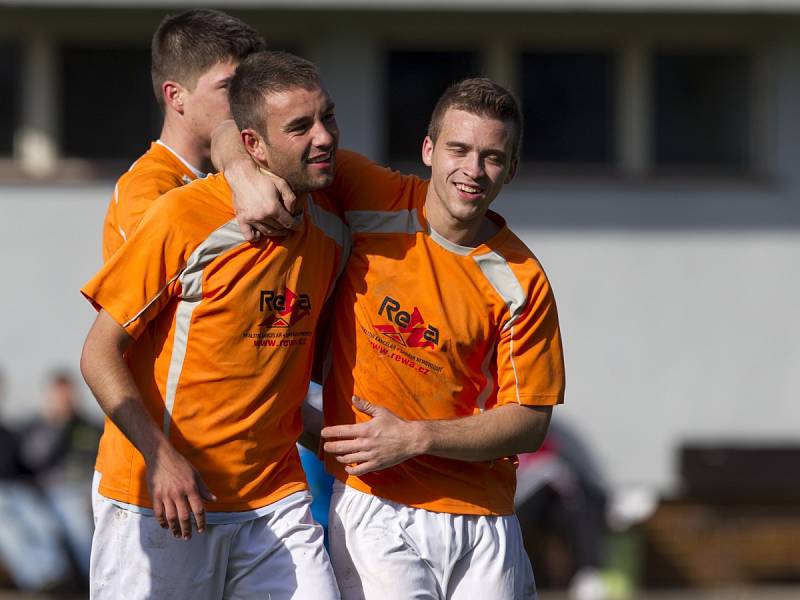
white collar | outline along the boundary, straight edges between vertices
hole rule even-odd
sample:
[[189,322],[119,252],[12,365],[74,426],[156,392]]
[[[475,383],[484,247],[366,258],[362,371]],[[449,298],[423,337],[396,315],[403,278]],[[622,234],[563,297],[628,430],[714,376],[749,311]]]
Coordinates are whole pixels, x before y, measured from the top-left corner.
[[178,153],[172,148],[157,138],[156,143],[162,146],[168,150],[179,160],[193,173],[195,177],[200,179],[205,178],[207,174],[199,169],[198,169],[192,165],[187,161]]

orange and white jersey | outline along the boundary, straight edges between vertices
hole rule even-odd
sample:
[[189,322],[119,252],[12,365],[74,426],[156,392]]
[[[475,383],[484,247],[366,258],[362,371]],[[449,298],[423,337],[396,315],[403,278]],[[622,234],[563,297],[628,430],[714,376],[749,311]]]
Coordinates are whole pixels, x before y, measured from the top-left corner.
[[[350,399],[354,394],[408,419],[448,419],[467,416],[508,403],[545,407],[563,402],[565,384],[562,349],[556,306],[549,282],[537,259],[494,212],[487,215],[501,228],[491,240],[475,248],[457,246],[436,233],[426,221],[424,208],[428,182],[384,169],[353,153],[339,151],[336,181],[328,193],[344,204],[346,218],[353,235],[353,252],[337,287],[332,324],[332,346],[324,390],[325,425],[355,423],[369,418],[353,410]],[[516,457],[509,457],[487,462],[468,462],[422,455],[385,470],[358,477],[348,476],[342,465],[328,456],[325,464],[333,475],[355,489],[407,505],[438,512],[485,515],[513,513]]]
[[[104,308],[136,341],[125,356],[147,409],[178,451],[195,466],[219,501],[206,504],[210,514],[252,510],[269,505],[307,486],[295,445],[302,426],[299,410],[309,383],[316,325],[323,306],[346,259],[350,236],[326,195],[315,193],[308,201],[301,229],[286,237],[269,239],[253,244],[245,241],[235,220],[230,189],[223,175],[214,175],[168,192],[154,203],[134,233],[81,292],[98,308]],[[152,507],[145,481],[145,466],[142,456],[112,423],[102,447],[100,493],[116,502],[147,508]]]
[[[162,142],[159,140],[151,143],[149,150],[133,163],[127,172],[118,179],[104,220],[102,245],[103,261],[107,262],[111,257],[133,233],[147,210],[158,197],[173,189],[184,185],[204,175],[188,163]],[[107,443],[106,431],[111,426],[111,422],[106,416],[103,436],[100,440],[100,449]],[[98,452],[96,471],[103,471],[102,457],[109,452]]]
[[113,196],[108,207],[103,228],[103,259],[106,263],[114,253],[134,232],[145,212],[158,197],[175,188],[191,182],[203,174],[186,162],[160,141],[151,142],[149,150],[138,159],[116,183]]

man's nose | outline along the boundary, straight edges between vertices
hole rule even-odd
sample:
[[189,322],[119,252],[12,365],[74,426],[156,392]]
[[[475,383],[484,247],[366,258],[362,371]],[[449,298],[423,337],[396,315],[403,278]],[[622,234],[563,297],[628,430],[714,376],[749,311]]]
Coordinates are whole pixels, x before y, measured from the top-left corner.
[[324,122],[319,122],[315,124],[312,132],[313,136],[312,140],[315,147],[326,148],[333,146],[335,139],[335,134]]
[[462,169],[470,178],[477,179],[484,174],[484,163],[482,158],[476,153],[470,153],[463,157]]

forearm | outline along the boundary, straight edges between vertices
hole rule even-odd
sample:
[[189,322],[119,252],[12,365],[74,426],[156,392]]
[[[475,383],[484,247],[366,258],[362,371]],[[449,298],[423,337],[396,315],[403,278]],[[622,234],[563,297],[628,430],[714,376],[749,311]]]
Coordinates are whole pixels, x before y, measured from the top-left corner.
[[110,333],[116,324],[107,323],[111,318],[105,313],[101,313],[87,338],[81,358],[81,370],[85,379],[101,408],[105,413],[141,453],[148,463],[156,459],[160,451],[169,446],[169,442],[159,426],[147,411],[129,368],[124,359],[124,354],[128,341]]
[[324,451],[335,456],[337,461],[346,465],[345,470],[350,474],[356,476],[387,468],[419,455],[431,455],[465,461],[486,461],[538,449],[544,439],[549,423],[552,407],[530,407],[518,405],[506,405],[472,416],[447,420],[405,420],[389,410],[354,396],[353,405],[356,410],[369,416],[370,420],[361,423],[326,426],[321,433],[325,440]]
[[246,240],[255,241],[260,236],[285,235],[301,227],[302,221],[301,215],[304,199],[298,200],[291,188],[283,179],[265,169],[266,164],[259,164],[251,156],[245,147],[238,129],[234,122],[230,120],[224,122],[217,127],[212,135],[211,152],[211,159],[216,168],[223,173],[233,193],[233,204],[239,226]]
[[243,145],[238,128],[233,120],[226,120],[216,127],[212,135],[211,148],[211,160],[217,170],[221,172],[232,169],[255,165]]
[[192,538],[191,516],[194,515],[198,533],[205,529],[205,511],[203,500],[217,500],[204,484],[198,471],[179,453],[173,448],[157,421],[147,410],[128,366],[124,359],[125,350],[133,340],[105,311],[101,310],[86,340],[81,358],[81,371],[102,409],[143,456],[147,468],[146,479],[153,505],[153,514],[163,528],[170,528],[176,537]]
[[511,404],[502,406],[469,417],[447,420],[431,420],[408,422],[414,429],[413,437],[417,437],[418,453],[466,461],[485,461],[537,450],[544,439],[550,420],[552,407],[534,407]]

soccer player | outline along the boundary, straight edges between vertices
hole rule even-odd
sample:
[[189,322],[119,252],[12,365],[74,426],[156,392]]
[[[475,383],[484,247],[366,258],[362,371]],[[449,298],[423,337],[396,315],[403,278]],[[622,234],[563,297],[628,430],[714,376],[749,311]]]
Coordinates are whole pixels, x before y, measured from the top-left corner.
[[290,236],[248,243],[235,222],[231,191],[223,175],[214,175],[168,192],[150,207],[135,232],[81,291],[100,311],[84,345],[80,369],[102,408],[115,424],[100,451],[103,456],[90,582],[92,598],[221,598],[326,599],[339,598],[320,528],[309,515],[310,498],[295,444],[301,429],[300,407],[310,379],[315,325],[347,255],[349,237],[329,198],[317,191],[331,184],[338,134],[331,100],[311,63],[285,53],[261,52],[244,59],[230,83],[230,104],[245,147],[258,164],[268,164],[306,201],[300,228]]
[[[156,198],[176,187],[187,184],[210,170],[210,145],[212,132],[219,123],[231,117],[228,99],[228,84],[238,63],[250,53],[265,49],[266,45],[262,37],[252,28],[240,20],[218,11],[207,9],[190,9],[164,18],[154,34],[151,44],[151,73],[155,96],[164,116],[163,126],[159,137],[117,182],[105,219],[103,235],[103,256],[105,262],[131,236],[146,210]],[[286,223],[292,224],[291,217],[286,217]]]
[[563,359],[557,313],[551,287],[537,259],[489,206],[516,173],[523,120],[515,99],[505,89],[486,79],[471,79],[452,86],[437,103],[422,148],[422,161],[432,169],[430,182],[389,171],[355,154],[340,151],[335,182],[327,193],[342,204],[353,235],[353,253],[339,283],[333,312],[331,362],[324,388],[326,466],[336,478],[330,521],[331,554],[343,599],[468,598],[519,599],[536,598],[535,583],[513,508],[516,454],[536,450],[544,438],[553,406],[564,400]]
[[[265,41],[256,31],[240,20],[218,11],[207,9],[191,9],[167,16],[161,21],[151,41],[151,75],[155,96],[164,116],[160,136],[117,182],[103,224],[102,249],[104,263],[108,260],[134,232],[145,212],[159,196],[204,176],[209,169],[210,141],[214,126],[231,117],[228,99],[228,84],[239,61],[250,53],[265,49]],[[115,425],[106,417],[100,447],[104,448]],[[99,452],[96,467],[96,479],[103,470],[102,461],[107,452]]]

